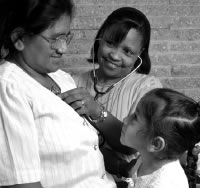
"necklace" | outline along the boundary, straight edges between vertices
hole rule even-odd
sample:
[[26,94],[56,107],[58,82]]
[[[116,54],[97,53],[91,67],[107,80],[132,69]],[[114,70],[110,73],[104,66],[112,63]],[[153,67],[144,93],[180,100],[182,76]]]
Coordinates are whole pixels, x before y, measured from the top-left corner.
[[56,95],[61,94],[61,89],[59,88],[54,87],[56,86],[52,86],[50,90],[50,91]]
[[60,86],[56,83],[57,82],[53,80],[52,77],[47,74],[47,75],[52,81],[55,85],[51,86],[50,91],[56,95],[61,94],[61,90]]

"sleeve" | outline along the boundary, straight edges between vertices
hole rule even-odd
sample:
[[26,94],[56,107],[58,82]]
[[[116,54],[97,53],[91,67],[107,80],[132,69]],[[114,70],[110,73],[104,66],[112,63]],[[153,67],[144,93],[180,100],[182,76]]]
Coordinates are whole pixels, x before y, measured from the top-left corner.
[[137,88],[136,92],[137,93],[131,96],[133,96],[132,100],[133,102],[131,107],[129,113],[130,114],[134,113],[137,105],[141,98],[148,92],[153,89],[157,88],[161,88],[163,87],[159,79],[153,76],[147,76],[143,78],[140,82],[140,83]]
[[40,181],[40,161],[39,154],[37,133],[34,121],[33,110],[32,112],[31,104],[27,97],[25,97],[24,93],[20,91],[18,87],[12,84],[1,83],[0,88],[0,152],[0,185],[7,185],[29,183],[36,182]]

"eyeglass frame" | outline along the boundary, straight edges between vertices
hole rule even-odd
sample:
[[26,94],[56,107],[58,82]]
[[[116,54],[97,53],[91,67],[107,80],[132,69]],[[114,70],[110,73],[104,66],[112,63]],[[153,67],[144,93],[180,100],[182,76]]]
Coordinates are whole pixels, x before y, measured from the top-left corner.
[[[66,46],[70,46],[68,45],[70,44],[72,39],[74,35],[75,34],[70,31],[69,33],[65,35],[61,35],[55,38],[48,37],[40,34],[37,35],[39,36],[49,43],[51,48],[54,49],[58,49],[60,48],[55,48],[53,45],[60,42],[62,43],[65,42]],[[59,38],[61,37],[65,37],[65,39],[63,38]]]

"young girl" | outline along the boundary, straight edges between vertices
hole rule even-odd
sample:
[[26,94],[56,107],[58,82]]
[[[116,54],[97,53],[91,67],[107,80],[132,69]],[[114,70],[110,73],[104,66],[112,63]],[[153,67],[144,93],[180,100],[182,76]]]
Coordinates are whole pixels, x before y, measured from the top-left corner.
[[178,92],[168,89],[155,89],[147,93],[140,101],[137,106],[135,113],[130,115],[124,120],[124,124],[121,135],[121,144],[137,149],[140,153],[140,156],[129,174],[132,178],[133,182],[129,183],[129,187],[140,188],[188,188],[188,181],[183,169],[178,160],[185,151],[192,151],[192,149],[200,139],[200,105],[192,99]]

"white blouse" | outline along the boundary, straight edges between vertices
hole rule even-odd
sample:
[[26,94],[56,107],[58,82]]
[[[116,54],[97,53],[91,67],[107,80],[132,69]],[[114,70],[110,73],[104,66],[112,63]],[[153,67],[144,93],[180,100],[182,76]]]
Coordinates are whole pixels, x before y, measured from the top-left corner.
[[[30,183],[40,181],[43,187],[60,188],[115,188],[116,186],[111,176],[105,172],[103,158],[98,147],[98,137],[95,130],[68,105],[57,96],[41,85],[17,66],[12,63],[6,62],[0,66],[0,185],[8,185]],[[69,74],[60,70],[50,75],[60,87],[63,92],[76,87],[75,83]]]

